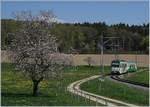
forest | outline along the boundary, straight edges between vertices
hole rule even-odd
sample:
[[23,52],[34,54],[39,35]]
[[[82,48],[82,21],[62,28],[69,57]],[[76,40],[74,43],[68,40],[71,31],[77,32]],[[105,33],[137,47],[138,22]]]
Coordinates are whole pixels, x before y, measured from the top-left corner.
[[[104,37],[117,37],[117,39],[112,39],[105,45],[104,46],[104,53],[112,54],[113,53],[126,53],[133,54],[131,53],[144,54],[148,54],[149,50],[149,24],[135,25],[130,25],[123,23],[109,25],[104,22],[97,22],[93,23],[86,22],[82,23],[53,23],[51,26],[51,33],[57,37],[58,48],[60,52],[66,53],[70,53],[91,54],[98,54],[101,52],[99,46],[101,42],[101,36],[104,36],[103,41],[107,41],[107,38]],[[15,39],[15,33],[19,27],[20,29],[21,27],[21,23],[12,19],[2,19],[1,22],[1,48],[2,50],[6,50],[11,42],[11,41]]]

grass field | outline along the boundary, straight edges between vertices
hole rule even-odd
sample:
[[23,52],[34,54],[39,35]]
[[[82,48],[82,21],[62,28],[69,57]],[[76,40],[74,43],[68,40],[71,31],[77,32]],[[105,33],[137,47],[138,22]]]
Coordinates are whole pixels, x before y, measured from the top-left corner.
[[84,83],[81,85],[81,89],[89,92],[104,96],[115,99],[122,100],[122,101],[138,105],[147,106],[148,106],[149,100],[149,93],[147,92],[142,91],[144,90],[135,89],[137,88],[128,87],[127,85],[118,83],[115,83],[111,81],[107,78],[106,77],[104,82],[100,82],[98,79],[92,80],[88,82]]
[[[1,85],[2,85],[1,90],[2,94],[1,97],[1,105],[4,106],[8,105],[15,106],[33,106],[31,105],[38,106],[61,106],[59,105],[68,106],[77,106],[96,105],[95,102],[89,102],[85,101],[85,99],[71,94],[70,92],[66,91],[65,91],[67,86],[71,83],[77,80],[94,75],[99,73],[99,67],[90,68],[85,66],[79,67],[76,70],[72,68],[66,68],[64,74],[64,78],[62,81],[58,80],[45,80],[40,83],[39,87],[40,95],[37,97],[32,97],[32,83],[31,81],[26,79],[25,77],[20,74],[16,74],[12,72],[12,65],[8,63],[2,63],[1,66],[2,67],[1,71]],[[108,67],[106,67],[106,70],[108,70]]]
[[[78,97],[74,95],[67,91],[66,92],[66,87],[71,83],[77,80],[78,80],[97,74],[99,74],[100,68],[98,67],[93,67],[81,66],[76,68],[76,69],[72,67],[68,68],[65,68],[64,77],[63,75],[63,80],[45,80],[40,83],[39,88],[40,93],[38,97],[32,97],[32,82],[20,74],[16,74],[12,72],[13,70],[12,65],[9,63],[2,63],[1,66],[2,67],[1,71],[1,86],[2,84],[1,91],[2,95],[1,96],[1,105],[4,106],[8,105],[15,106],[33,106],[31,105],[38,106],[61,106],[59,105],[66,106],[84,106],[89,105],[87,106],[92,106],[96,105],[95,102],[87,102],[84,98]],[[115,84],[107,80],[102,84],[101,91],[98,90],[100,86],[100,85],[98,80],[94,80],[84,84],[82,87],[84,90],[106,96],[118,99],[121,99],[128,102],[134,103],[137,101],[138,104],[143,105],[148,105],[148,93],[143,92],[139,90],[133,89],[121,84]],[[109,73],[110,69],[109,67],[105,67],[105,73]],[[98,83],[99,85],[96,84]]]
[[137,82],[149,84],[149,71],[145,70],[146,71],[137,72],[133,75],[129,77],[126,77],[127,80],[136,81]]

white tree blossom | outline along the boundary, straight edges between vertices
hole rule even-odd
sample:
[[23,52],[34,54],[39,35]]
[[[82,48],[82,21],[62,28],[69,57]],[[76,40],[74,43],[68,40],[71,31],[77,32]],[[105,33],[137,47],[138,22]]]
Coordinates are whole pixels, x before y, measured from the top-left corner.
[[68,63],[68,59],[67,55],[63,54],[60,54],[57,49],[57,40],[55,36],[51,34],[51,28],[53,24],[51,20],[53,20],[54,16],[52,12],[50,11],[41,11],[38,15],[34,15],[29,11],[23,11],[18,13],[17,14],[16,12],[14,16],[21,26],[16,32],[14,41],[11,44],[10,48],[12,52],[13,61],[15,65],[17,71],[22,72],[29,78],[32,80],[33,84],[33,96],[37,96],[38,94],[38,85],[43,79],[48,78],[60,78],[60,75],[65,65],[69,65]]

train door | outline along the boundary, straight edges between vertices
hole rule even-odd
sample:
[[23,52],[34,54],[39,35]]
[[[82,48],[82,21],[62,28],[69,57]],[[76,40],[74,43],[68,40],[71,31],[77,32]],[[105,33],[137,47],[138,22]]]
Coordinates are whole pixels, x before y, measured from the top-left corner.
[[123,73],[127,72],[127,63],[126,62],[122,62],[121,64],[120,62],[120,71],[119,69],[121,75],[122,72]]

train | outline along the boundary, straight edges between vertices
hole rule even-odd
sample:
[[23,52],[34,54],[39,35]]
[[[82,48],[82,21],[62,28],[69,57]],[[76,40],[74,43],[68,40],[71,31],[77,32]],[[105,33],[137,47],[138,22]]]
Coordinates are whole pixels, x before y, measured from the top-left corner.
[[131,61],[120,60],[116,59],[118,60],[113,60],[111,63],[111,74],[119,74],[128,73],[137,72],[137,64],[135,62]]

